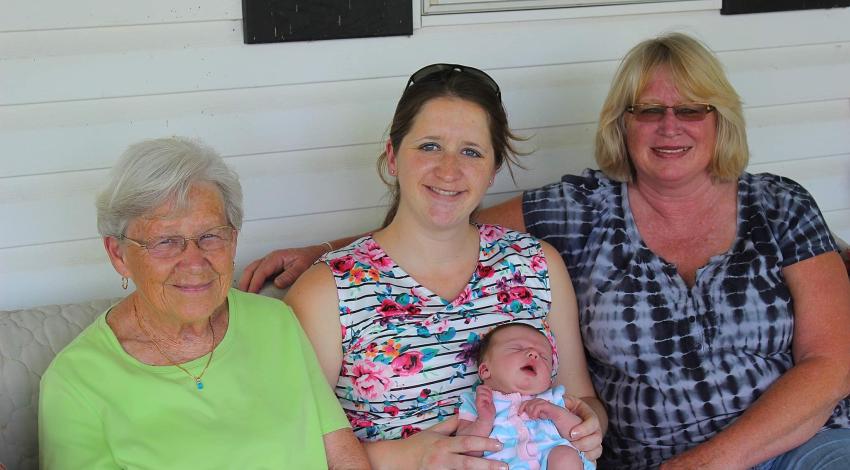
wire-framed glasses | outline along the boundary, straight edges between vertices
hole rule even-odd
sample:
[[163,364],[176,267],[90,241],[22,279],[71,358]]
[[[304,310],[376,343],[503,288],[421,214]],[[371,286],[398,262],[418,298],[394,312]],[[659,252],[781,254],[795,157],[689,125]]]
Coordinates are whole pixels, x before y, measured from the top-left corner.
[[205,252],[211,252],[220,250],[226,247],[232,242],[235,229],[230,225],[222,225],[210,229],[195,237],[185,237],[178,235],[159,237],[155,237],[148,240],[136,240],[122,235],[120,239],[128,241],[146,250],[151,257],[158,258],[168,258],[177,256],[184,252],[189,240],[193,241],[199,249]]
[[706,118],[707,114],[715,110],[715,107],[706,103],[688,103],[671,106],[666,106],[661,104],[643,103],[637,103],[630,106],[626,107],[626,112],[633,114],[636,120],[640,122],[658,122],[662,120],[666,113],[666,109],[671,109],[678,120],[690,122],[701,121]]

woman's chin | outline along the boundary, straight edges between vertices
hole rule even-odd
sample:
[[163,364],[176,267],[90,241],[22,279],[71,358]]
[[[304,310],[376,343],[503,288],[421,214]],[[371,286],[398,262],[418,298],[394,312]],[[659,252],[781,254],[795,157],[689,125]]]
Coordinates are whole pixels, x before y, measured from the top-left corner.
[[433,211],[430,215],[430,222],[434,227],[446,229],[468,225],[472,211],[462,211],[461,210],[448,212],[449,211]]

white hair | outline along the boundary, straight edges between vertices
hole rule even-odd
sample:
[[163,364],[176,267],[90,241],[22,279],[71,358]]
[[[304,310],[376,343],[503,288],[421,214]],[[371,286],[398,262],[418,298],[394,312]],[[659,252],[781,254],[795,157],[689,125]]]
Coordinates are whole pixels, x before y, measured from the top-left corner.
[[179,137],[171,137],[144,141],[131,145],[122,155],[111,171],[108,184],[96,198],[98,232],[103,236],[123,237],[130,221],[147,213],[174,198],[177,208],[186,207],[189,188],[196,183],[212,183],[220,190],[228,223],[237,229],[241,228],[243,216],[242,199],[242,190],[237,176],[214,150],[204,145]]

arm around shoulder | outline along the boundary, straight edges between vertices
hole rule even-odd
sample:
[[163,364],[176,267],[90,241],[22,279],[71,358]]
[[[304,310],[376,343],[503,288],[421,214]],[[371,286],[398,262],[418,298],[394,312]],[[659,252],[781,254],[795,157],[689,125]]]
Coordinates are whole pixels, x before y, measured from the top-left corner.
[[473,214],[473,218],[476,223],[491,224],[495,224],[503,226],[507,228],[523,232],[526,231],[524,220],[522,205],[522,195],[507,200],[499,204],[479,210]]
[[252,262],[244,268],[237,287],[241,290],[256,293],[260,291],[269,279],[273,277],[274,284],[281,289],[288,287],[294,283],[302,273],[309,269],[312,264],[321,256],[330,250],[345,246],[363,235],[356,235],[314,245],[297,248],[286,248],[275,250]]

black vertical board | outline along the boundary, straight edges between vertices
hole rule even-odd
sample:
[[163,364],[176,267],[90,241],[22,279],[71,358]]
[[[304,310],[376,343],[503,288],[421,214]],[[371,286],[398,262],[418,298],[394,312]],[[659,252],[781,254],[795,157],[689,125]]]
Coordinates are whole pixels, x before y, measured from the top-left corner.
[[810,9],[819,9],[850,6],[850,0],[723,0],[721,11],[724,15],[737,14],[782,11]]
[[248,44],[350,38],[403,35],[412,35],[412,2],[408,0],[242,0],[244,41]]

